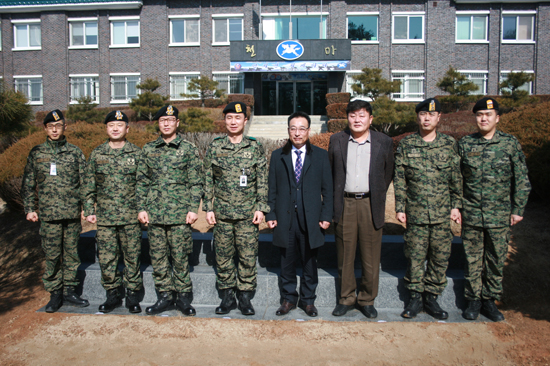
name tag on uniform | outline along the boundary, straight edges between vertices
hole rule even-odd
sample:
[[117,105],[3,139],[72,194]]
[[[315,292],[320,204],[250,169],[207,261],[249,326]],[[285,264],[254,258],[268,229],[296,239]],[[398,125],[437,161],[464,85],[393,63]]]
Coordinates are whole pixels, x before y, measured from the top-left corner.
[[471,152],[466,155],[468,156],[480,156],[481,154],[481,152]]
[[57,163],[51,163],[50,168],[50,174],[51,176],[55,176],[57,175],[56,164]]
[[408,157],[413,158],[417,158],[421,157],[421,154],[419,153],[411,153],[407,155]]

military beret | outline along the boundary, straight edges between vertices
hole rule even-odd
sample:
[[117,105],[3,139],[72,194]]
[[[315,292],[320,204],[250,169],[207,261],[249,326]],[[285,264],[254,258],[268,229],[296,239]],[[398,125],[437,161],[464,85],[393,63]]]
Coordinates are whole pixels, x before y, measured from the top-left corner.
[[126,114],[122,112],[117,110],[118,111],[112,111],[109,113],[107,115],[104,121],[105,124],[112,121],[123,121],[127,123],[129,122],[128,118]]
[[224,114],[229,113],[243,113],[246,117],[247,108],[246,104],[245,104],[241,102],[233,102],[229,104],[224,108],[223,112]]
[[433,98],[428,98],[416,105],[416,109],[415,110],[417,114],[421,111],[434,112],[441,112],[441,106],[438,100]]
[[476,103],[473,108],[473,113],[475,113],[480,110],[494,110],[498,111],[499,107],[498,103],[495,99],[487,97],[485,97],[476,102]]
[[45,118],[43,123],[44,123],[45,126],[47,123],[59,121],[64,119],[64,117],[61,111],[57,109],[48,113]]
[[153,120],[158,120],[162,117],[165,116],[174,116],[177,120],[178,118],[179,112],[177,108],[171,105],[167,105],[163,107],[154,115]]

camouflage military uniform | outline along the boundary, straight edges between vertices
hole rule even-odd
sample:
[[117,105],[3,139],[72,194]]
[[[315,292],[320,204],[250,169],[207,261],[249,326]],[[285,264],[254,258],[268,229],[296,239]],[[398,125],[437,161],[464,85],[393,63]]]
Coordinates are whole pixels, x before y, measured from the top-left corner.
[[[217,282],[219,290],[234,288],[243,291],[253,291],[256,287],[257,274],[256,261],[258,250],[259,229],[252,221],[255,211],[269,212],[267,201],[267,159],[262,145],[252,137],[244,137],[240,143],[232,144],[227,136],[215,139],[211,144],[204,162],[205,172],[205,188],[204,211],[214,211],[217,223],[214,230],[214,235],[217,269]],[[246,186],[241,186],[241,179],[242,175],[246,176]],[[238,270],[233,260],[236,253],[238,257]]]
[[[22,184],[21,194],[24,202],[25,213],[36,212],[36,198],[38,193],[38,201],[39,217],[41,222],[40,233],[42,240],[42,245],[46,259],[43,281],[46,290],[51,293],[64,287],[73,287],[78,285],[77,270],[80,264],[77,248],[81,227],[80,218],[82,197],[81,188],[85,172],[85,158],[81,150],[76,146],[69,143],[64,139],[57,141],[53,141],[49,139],[44,143],[33,148],[28,157]],[[55,173],[51,164],[55,164]]]
[[[407,219],[407,228],[404,236],[405,242],[405,255],[408,260],[408,268],[404,279],[409,290],[421,293],[425,291],[437,295],[442,293],[447,284],[446,272],[451,250],[452,234],[450,226],[450,209],[461,208],[462,184],[457,144],[452,137],[437,132],[435,141],[425,142],[417,132],[401,140],[395,156],[394,185],[395,192],[396,212],[405,212]],[[423,264],[428,260],[425,271]]]
[[461,167],[464,180],[464,194],[462,215],[463,227],[462,235],[467,261],[465,272],[465,297],[469,300],[492,299],[500,300],[502,293],[502,276],[510,235],[510,219],[512,214],[522,216],[531,187],[528,179],[525,158],[520,145],[515,137],[501,132],[497,130],[492,139],[487,140],[478,133],[462,138],[459,143],[459,153],[462,159]]
[[[97,215],[97,229],[96,240],[98,245],[99,259],[102,275],[101,282],[106,291],[120,287],[123,281],[117,267],[120,257],[119,240],[124,259],[124,287],[133,291],[139,291],[142,287],[142,279],[140,271],[141,239],[141,229],[137,219],[138,214],[135,195],[136,177],[137,166],[141,156],[141,149],[130,142],[126,141],[125,145],[118,149],[112,149],[107,142],[97,147],[92,153],[88,163],[84,191],[85,200],[84,209],[84,216]],[[97,202],[97,209],[93,208]]]
[[[148,234],[155,286],[159,292],[176,291],[180,293],[193,291],[189,271],[189,257],[193,249],[193,244],[190,225],[186,224],[186,217],[188,212],[198,212],[201,198],[203,193],[202,187],[203,183],[202,166],[198,157],[198,152],[194,145],[178,136],[167,144],[162,137],[148,143],[143,148],[142,159],[139,164],[136,189],[138,208],[138,212],[144,211],[148,212],[149,222]],[[170,265],[169,256],[173,259]]]

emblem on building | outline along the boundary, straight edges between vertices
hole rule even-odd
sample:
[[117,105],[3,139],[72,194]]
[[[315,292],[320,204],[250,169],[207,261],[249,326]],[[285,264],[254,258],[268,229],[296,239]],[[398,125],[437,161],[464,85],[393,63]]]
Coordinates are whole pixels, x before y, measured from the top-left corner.
[[303,55],[304,51],[304,47],[300,42],[292,40],[282,41],[277,47],[276,50],[278,56],[285,60],[293,60],[297,59]]

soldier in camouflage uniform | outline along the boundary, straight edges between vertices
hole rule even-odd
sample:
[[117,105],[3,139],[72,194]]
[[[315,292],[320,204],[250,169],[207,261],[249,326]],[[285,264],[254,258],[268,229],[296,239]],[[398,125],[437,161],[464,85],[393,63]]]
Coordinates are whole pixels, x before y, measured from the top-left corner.
[[424,310],[437,319],[448,319],[448,313],[442,309],[437,302],[437,296],[441,295],[447,284],[446,272],[451,251],[452,235],[449,217],[460,224],[460,215],[462,188],[457,142],[451,137],[436,131],[440,118],[440,104],[436,99],[428,98],[416,106],[418,133],[407,136],[400,141],[395,157],[394,184],[397,219],[401,222],[407,224],[405,235],[405,255],[408,261],[407,271],[404,279],[406,288],[410,291],[411,299],[400,316],[413,319],[423,308],[422,294],[424,294]]
[[465,270],[465,296],[469,303],[463,315],[466,319],[475,320],[481,312],[494,322],[504,320],[504,316],[495,305],[495,300],[500,300],[502,295],[502,277],[510,236],[510,227],[521,221],[531,187],[528,177],[524,154],[518,141],[515,137],[496,130],[499,120],[497,100],[487,97],[478,101],[473,108],[476,118],[478,132],[461,139],[459,143],[459,153],[461,157],[461,167],[464,180],[464,194],[462,214],[463,222],[463,230],[462,235],[467,262]]
[[[126,290],[126,306],[131,313],[140,313],[139,292],[142,288],[142,279],[140,271],[141,239],[141,229],[137,219],[138,214],[135,196],[136,174],[141,155],[141,149],[135,145],[127,141],[125,137],[129,130],[128,123],[128,118],[122,111],[112,111],[105,117],[106,130],[109,140],[92,151],[87,167],[84,189],[85,202],[84,207],[84,214],[88,222],[97,224],[97,231],[96,238],[99,254],[99,261],[102,275],[101,282],[107,293],[107,300],[99,306],[99,311],[105,313],[110,312],[122,304],[122,296],[120,290],[123,280],[118,269],[121,250],[124,258],[124,286]],[[98,208],[93,208],[96,203]]]
[[[254,309],[251,303],[257,283],[256,257],[258,253],[259,225],[269,211],[267,203],[267,161],[263,147],[255,138],[244,136],[244,128],[247,122],[246,112],[247,108],[243,102],[234,102],[227,105],[223,112],[228,136],[216,138],[209,147],[204,163],[205,173],[205,190],[204,209],[207,213],[207,222],[211,225],[216,225],[214,231],[214,239],[216,255],[217,284],[221,294],[222,302],[215,310],[217,314],[226,314],[237,307],[234,290],[238,289],[239,307],[243,315],[254,315]],[[237,268],[234,262],[234,255],[238,256]]]
[[[193,243],[190,225],[197,221],[200,202],[203,192],[203,184],[202,167],[196,147],[191,143],[183,140],[177,133],[179,122],[177,108],[169,105],[159,110],[153,119],[158,120],[161,135],[157,140],[147,143],[144,147],[138,169],[136,191],[139,215],[138,220],[143,224],[149,224],[148,234],[155,286],[158,293],[158,301],[152,306],[146,308],[146,314],[153,315],[165,311],[175,302],[176,307],[185,315],[192,316],[197,313],[191,304],[193,297],[191,280],[189,270],[189,257],[193,249]],[[177,292],[177,298],[174,297],[173,291]]]
[[[88,306],[89,302],[76,294],[74,287],[78,286],[77,271],[80,264],[77,248],[81,227],[80,221],[82,196],[80,191],[85,172],[85,158],[81,150],[76,146],[68,143],[64,135],[66,125],[62,112],[54,109],[44,118],[44,126],[47,137],[46,142],[33,148],[28,157],[23,179],[21,193],[27,220],[36,222],[40,219],[40,233],[46,262],[43,280],[46,291],[50,292],[50,300],[45,309],[49,313],[57,311],[63,303],[83,307]],[[38,199],[38,213],[36,209],[36,199]]]

